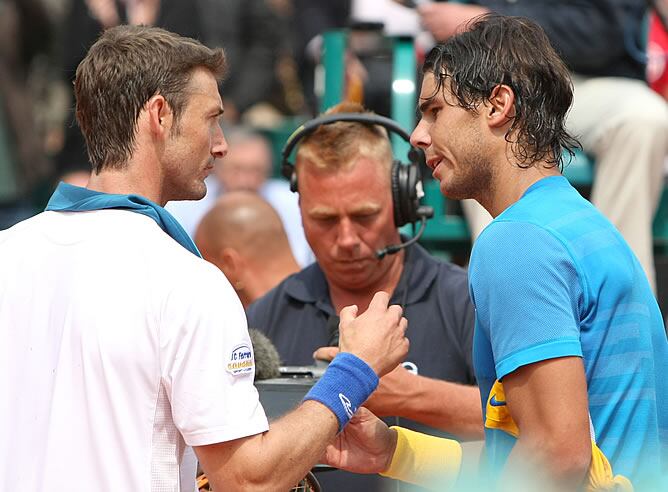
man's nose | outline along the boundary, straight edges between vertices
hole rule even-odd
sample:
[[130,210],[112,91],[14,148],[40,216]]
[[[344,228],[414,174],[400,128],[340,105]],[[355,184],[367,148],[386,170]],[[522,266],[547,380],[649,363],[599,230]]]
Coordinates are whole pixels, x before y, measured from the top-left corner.
[[360,240],[355,228],[350,220],[344,217],[340,222],[338,228],[339,226],[337,241],[338,245],[343,248],[348,249],[352,249],[356,248],[359,244]]
[[410,136],[410,143],[415,147],[426,149],[431,143],[431,139],[426,127],[426,123],[422,120],[420,120]]
[[214,137],[213,144],[211,149],[211,153],[214,158],[223,158],[227,154],[228,150],[228,145],[223,132],[219,125],[218,129]]

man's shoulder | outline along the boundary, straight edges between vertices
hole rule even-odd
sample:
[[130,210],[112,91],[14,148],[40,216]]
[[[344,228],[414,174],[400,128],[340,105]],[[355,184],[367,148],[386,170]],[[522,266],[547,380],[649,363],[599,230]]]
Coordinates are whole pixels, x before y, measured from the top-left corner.
[[463,267],[445,259],[429,256],[429,260],[438,270],[439,276],[447,276],[451,278],[453,277],[457,278],[466,276],[466,271]]
[[450,285],[459,286],[461,282],[466,282],[467,276],[467,272],[463,267],[444,259],[436,257],[431,254],[420,245],[415,245],[414,254],[415,258],[411,260],[409,268],[415,268],[417,272],[417,282],[422,283],[430,281],[430,276],[433,275],[436,282],[441,285]]
[[314,349],[326,343],[322,341],[316,343],[305,352],[301,353],[308,344],[307,339],[322,337],[327,317],[332,314],[327,307],[331,305],[327,297],[328,293],[327,285],[323,275],[316,263],[290,276],[262,297],[249,306],[246,313],[249,327],[265,333],[279,349],[279,353],[291,364],[301,364],[310,359],[310,355]]
[[264,295],[252,303],[247,310],[249,319],[272,317],[281,310],[316,302],[321,294],[327,289],[326,281],[322,271],[316,262],[289,276]]
[[152,218],[145,215],[123,210],[102,210],[93,212],[101,216],[94,221],[100,224],[99,228],[109,231],[108,237],[99,242],[107,242],[102,246],[107,254],[119,253],[132,258],[130,262],[134,267],[150,273],[156,287],[174,291],[199,293],[208,289],[220,289],[222,285],[228,283],[222,272],[215,266],[188,250],[163,230]]

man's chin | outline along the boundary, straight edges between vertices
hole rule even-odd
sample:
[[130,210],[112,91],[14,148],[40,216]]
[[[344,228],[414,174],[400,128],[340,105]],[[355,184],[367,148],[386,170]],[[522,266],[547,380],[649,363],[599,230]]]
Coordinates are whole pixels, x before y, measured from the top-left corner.
[[338,271],[332,275],[328,275],[329,280],[340,288],[350,291],[356,291],[363,290],[369,282],[372,273],[365,269],[366,270],[358,270]]
[[445,181],[441,181],[440,186],[440,190],[442,195],[449,199],[454,200],[463,200],[467,199],[474,198],[475,194],[473,190],[466,186],[461,186],[455,183]]
[[169,202],[176,201],[196,201],[200,200],[206,196],[207,191],[206,187],[203,183],[201,189],[194,189],[188,192],[181,192],[175,195],[168,200]]

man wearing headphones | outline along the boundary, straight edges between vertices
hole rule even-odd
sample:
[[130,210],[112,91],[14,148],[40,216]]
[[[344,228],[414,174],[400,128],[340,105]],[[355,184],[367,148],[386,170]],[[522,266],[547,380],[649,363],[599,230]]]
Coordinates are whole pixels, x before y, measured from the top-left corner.
[[[286,146],[284,161],[294,189],[299,191],[301,216],[306,237],[316,257],[316,263],[289,277],[248,309],[249,324],[264,332],[276,345],[283,363],[289,365],[313,365],[314,351],[327,358],[337,350],[320,348],[336,344],[337,315],[344,306],[353,304],[364,310],[375,292],[381,290],[392,293],[392,302],[401,304],[409,324],[407,335],[412,345],[405,362],[386,377],[366,405],[380,416],[397,416],[404,426],[421,429],[436,428],[461,438],[482,438],[480,401],[472,369],[472,343],[473,313],[466,285],[466,272],[455,265],[434,259],[417,243],[405,248],[386,247],[402,243],[397,227],[417,220],[423,212],[418,206],[417,193],[420,185],[416,162],[409,166],[394,162],[387,130],[396,131],[391,121],[368,113],[359,104],[343,103],[330,109],[323,118],[306,124],[304,129],[293,135]],[[376,477],[360,477],[351,482],[349,476],[345,483],[346,490],[372,490],[377,486],[361,480],[380,480]],[[336,120],[352,113],[374,124]],[[340,472],[322,475],[326,489]],[[287,159],[293,147],[297,147],[295,166],[291,165]],[[383,254],[386,249],[397,250],[396,254]]]

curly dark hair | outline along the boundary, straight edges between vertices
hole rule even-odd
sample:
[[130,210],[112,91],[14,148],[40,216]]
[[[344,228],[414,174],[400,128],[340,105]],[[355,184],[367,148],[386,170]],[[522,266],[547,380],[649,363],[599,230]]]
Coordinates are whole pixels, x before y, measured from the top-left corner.
[[445,42],[434,47],[427,56],[422,69],[423,73],[434,73],[437,88],[430,97],[434,97],[447,87],[455,98],[459,106],[470,111],[476,111],[480,103],[489,99],[497,86],[501,84],[509,86],[515,94],[515,114],[510,128],[505,137],[509,143],[520,167],[527,168],[540,161],[546,162],[549,167],[559,166],[563,170],[562,150],[566,149],[572,159],[575,148],[581,148],[579,142],[565,130],[565,118],[573,100],[573,88],[568,68],[552,47],[543,29],[528,18],[486,14],[475,18],[467,25],[465,30]]

